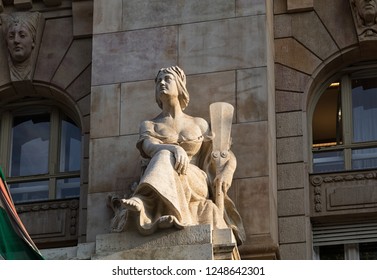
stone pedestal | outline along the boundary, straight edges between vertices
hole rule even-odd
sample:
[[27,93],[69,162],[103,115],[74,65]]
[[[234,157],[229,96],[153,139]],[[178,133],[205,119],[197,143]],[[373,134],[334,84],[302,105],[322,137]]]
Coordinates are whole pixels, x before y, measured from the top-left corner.
[[146,236],[142,236],[134,229],[119,233],[114,233],[97,235],[95,253],[91,259],[100,259],[117,260],[121,259],[144,260],[161,260],[165,259],[176,260],[207,260],[220,259],[224,260],[239,259],[239,255],[234,235],[230,229],[216,230],[212,230],[211,225],[198,225],[179,230],[175,229],[161,230],[152,235]]

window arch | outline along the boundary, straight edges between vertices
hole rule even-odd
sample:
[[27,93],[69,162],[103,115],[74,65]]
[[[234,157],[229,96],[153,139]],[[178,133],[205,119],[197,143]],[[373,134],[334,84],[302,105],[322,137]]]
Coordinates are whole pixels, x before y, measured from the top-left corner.
[[377,168],[377,64],[372,65],[363,65],[348,67],[334,76],[322,91],[318,98],[312,114],[312,171],[316,173]]
[[6,176],[14,202],[19,203],[79,197],[80,191],[81,147],[81,130],[77,120],[71,110],[62,104],[45,99],[26,98],[25,100],[4,106],[0,112],[0,162]]

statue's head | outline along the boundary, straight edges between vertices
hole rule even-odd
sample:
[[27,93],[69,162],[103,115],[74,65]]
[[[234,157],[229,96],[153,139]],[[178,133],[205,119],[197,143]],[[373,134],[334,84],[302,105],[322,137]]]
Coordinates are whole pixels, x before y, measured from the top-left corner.
[[33,50],[35,46],[36,28],[36,15],[31,13],[23,13],[21,14],[13,14],[7,17],[5,22],[4,35],[6,42],[7,47],[12,60],[15,63],[20,63],[24,61],[30,57]]
[[[158,82],[161,77],[166,75],[169,74],[173,76],[176,82],[179,102],[182,109],[183,110],[186,108],[189,102],[189,95],[188,91],[186,87],[186,76],[182,69],[177,66],[170,66],[172,67],[162,68],[158,71],[155,81],[156,85],[157,85]],[[162,103],[160,99],[160,95],[157,86],[156,87],[155,96],[156,97],[156,101],[159,107],[162,108]]]
[[363,21],[363,25],[368,26],[370,26],[376,24],[377,10],[377,0],[352,0],[352,3],[361,20]]

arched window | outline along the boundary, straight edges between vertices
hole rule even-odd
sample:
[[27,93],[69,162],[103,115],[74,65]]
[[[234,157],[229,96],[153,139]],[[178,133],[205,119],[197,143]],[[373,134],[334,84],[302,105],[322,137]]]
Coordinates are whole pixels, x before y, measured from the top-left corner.
[[346,69],[339,74],[328,84],[319,97],[315,106],[312,117],[312,169],[314,173],[331,172],[377,168],[377,65],[350,67]]
[[7,106],[0,111],[0,152],[0,163],[6,175],[12,196],[15,203],[31,202],[38,201],[79,197],[80,189],[81,143],[81,131],[73,115],[65,108],[49,101],[30,101],[20,102]]

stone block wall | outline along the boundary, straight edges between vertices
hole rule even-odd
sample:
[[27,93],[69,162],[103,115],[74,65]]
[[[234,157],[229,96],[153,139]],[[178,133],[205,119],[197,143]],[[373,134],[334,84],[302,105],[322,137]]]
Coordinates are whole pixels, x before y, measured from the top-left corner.
[[154,98],[154,78],[160,68],[175,65],[181,66],[187,76],[187,86],[190,93],[190,104],[186,110],[188,114],[203,117],[209,121],[209,104],[218,101],[230,102],[235,108],[232,133],[233,141],[233,150],[238,160],[233,186],[230,192],[244,220],[248,241],[240,250],[245,258],[251,258],[264,250],[268,258],[277,258],[277,239],[275,159],[275,142],[272,11],[272,1],[219,0],[215,2],[208,0],[185,1],[181,0],[155,1],[149,0],[118,0],[106,1],[94,0],[91,117],[90,164],[89,176],[87,242],[94,241],[97,235],[108,232],[112,212],[106,206],[106,196],[111,192],[123,193],[128,186],[137,180],[140,173],[139,156],[135,146],[138,136],[138,125],[142,120],[152,118],[160,112]]

